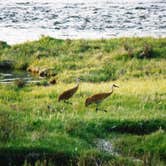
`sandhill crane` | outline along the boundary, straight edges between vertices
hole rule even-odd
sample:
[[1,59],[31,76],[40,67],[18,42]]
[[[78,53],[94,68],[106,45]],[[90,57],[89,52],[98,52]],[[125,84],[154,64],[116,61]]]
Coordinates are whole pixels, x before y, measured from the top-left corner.
[[96,111],[98,110],[98,104],[103,100],[112,94],[113,92],[114,87],[120,88],[116,85],[114,83],[111,87],[111,91],[106,93],[99,93],[91,96],[87,98],[85,102],[85,106],[87,106],[94,103],[97,104]]
[[75,87],[65,91],[58,97],[58,101],[61,101],[62,100],[66,102],[66,100],[67,100],[73,96],[76,92],[78,90],[79,84],[79,79],[77,79],[77,85]]

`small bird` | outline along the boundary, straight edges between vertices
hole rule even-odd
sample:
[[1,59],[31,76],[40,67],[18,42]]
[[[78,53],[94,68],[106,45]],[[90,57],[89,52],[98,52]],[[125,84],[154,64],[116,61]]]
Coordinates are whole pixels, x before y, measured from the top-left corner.
[[67,100],[73,96],[75,94],[79,87],[79,83],[80,79],[77,79],[77,85],[75,87],[65,91],[58,97],[58,101],[60,102],[62,100],[66,102],[66,100]]
[[85,102],[85,106],[87,106],[94,103],[97,104],[96,111],[98,110],[98,104],[103,100],[112,94],[113,92],[114,87],[119,88],[117,85],[113,84],[111,87],[111,91],[106,93],[99,93],[91,96],[87,98]]

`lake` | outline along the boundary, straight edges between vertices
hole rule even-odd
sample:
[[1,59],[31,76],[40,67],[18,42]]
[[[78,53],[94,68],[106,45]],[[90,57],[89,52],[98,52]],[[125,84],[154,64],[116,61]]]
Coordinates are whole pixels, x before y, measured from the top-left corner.
[[0,0],[0,40],[6,41],[10,44],[20,43],[28,40],[32,40],[37,39],[42,35],[48,35],[53,37],[65,39],[66,38],[76,39],[81,38],[87,38],[91,39],[98,38],[108,38],[130,36],[141,36],[166,37],[166,0],[115,0],[117,1],[109,0],[47,0]]

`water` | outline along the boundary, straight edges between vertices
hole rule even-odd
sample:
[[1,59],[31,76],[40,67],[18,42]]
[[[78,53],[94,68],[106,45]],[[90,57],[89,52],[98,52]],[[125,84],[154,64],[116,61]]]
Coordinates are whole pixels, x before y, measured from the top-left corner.
[[166,0],[4,0],[0,0],[0,40],[6,41],[10,44],[19,43],[27,40],[31,40],[38,39],[42,35],[49,35],[58,38],[108,38],[126,36],[143,36],[166,37]]
[[104,151],[112,154],[116,154],[113,148],[113,146],[111,142],[107,140],[103,139],[97,139],[95,142],[95,143],[97,147],[100,151]]
[[25,71],[19,71],[5,70],[1,71],[0,69],[0,84],[4,84],[13,83],[15,80],[20,79],[24,80],[26,83],[39,82],[39,78],[34,76],[29,73]]

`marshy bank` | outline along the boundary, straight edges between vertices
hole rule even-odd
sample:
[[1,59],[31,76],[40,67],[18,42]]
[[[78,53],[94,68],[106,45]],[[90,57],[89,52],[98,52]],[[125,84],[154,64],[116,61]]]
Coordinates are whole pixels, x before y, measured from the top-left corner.
[[[85,165],[94,166],[98,165],[105,166],[132,165],[149,166],[155,165],[164,166],[166,153],[166,123],[165,118],[166,102],[166,54],[166,38],[157,39],[151,38],[128,38],[93,40],[61,40],[43,36],[40,40],[11,46],[3,43],[3,47],[0,47],[0,62],[14,62],[11,68],[11,73],[3,73],[0,77],[7,79],[11,74],[21,70],[23,74],[16,77],[29,78],[31,75],[30,69],[35,69],[37,78],[40,78],[38,70],[43,71],[44,78],[42,81],[49,81],[56,78],[56,85],[48,86],[44,83],[39,86],[38,84],[26,84],[22,87],[16,87],[11,84],[0,84],[0,162],[3,165],[26,165],[30,164],[43,165]],[[113,93],[109,98],[100,103],[100,111],[95,112],[95,104],[85,108],[85,99],[89,96],[97,93],[110,91],[110,85],[114,83],[118,84],[120,88]],[[81,78],[80,86],[77,92],[69,101],[73,104],[69,104],[62,102],[58,102],[58,97],[64,90],[75,86],[75,78]],[[107,112],[101,111],[105,109],[109,110]]]
[[52,77],[57,76],[59,81],[68,82],[73,82],[75,78],[79,77],[85,82],[97,82],[115,80],[125,80],[135,78],[141,78],[152,77],[157,79],[160,77],[165,77],[166,72],[164,67],[165,63],[166,39],[164,38],[154,39],[156,38],[128,38],[93,40],[72,40],[68,39],[66,40],[56,39],[49,37],[43,36],[40,40],[32,42],[28,42],[18,45],[9,46],[7,43],[2,42],[3,46],[0,51],[0,67],[3,68],[7,66],[6,68],[10,68],[14,70],[20,70],[29,71],[33,73],[38,74],[42,71],[41,76]]

